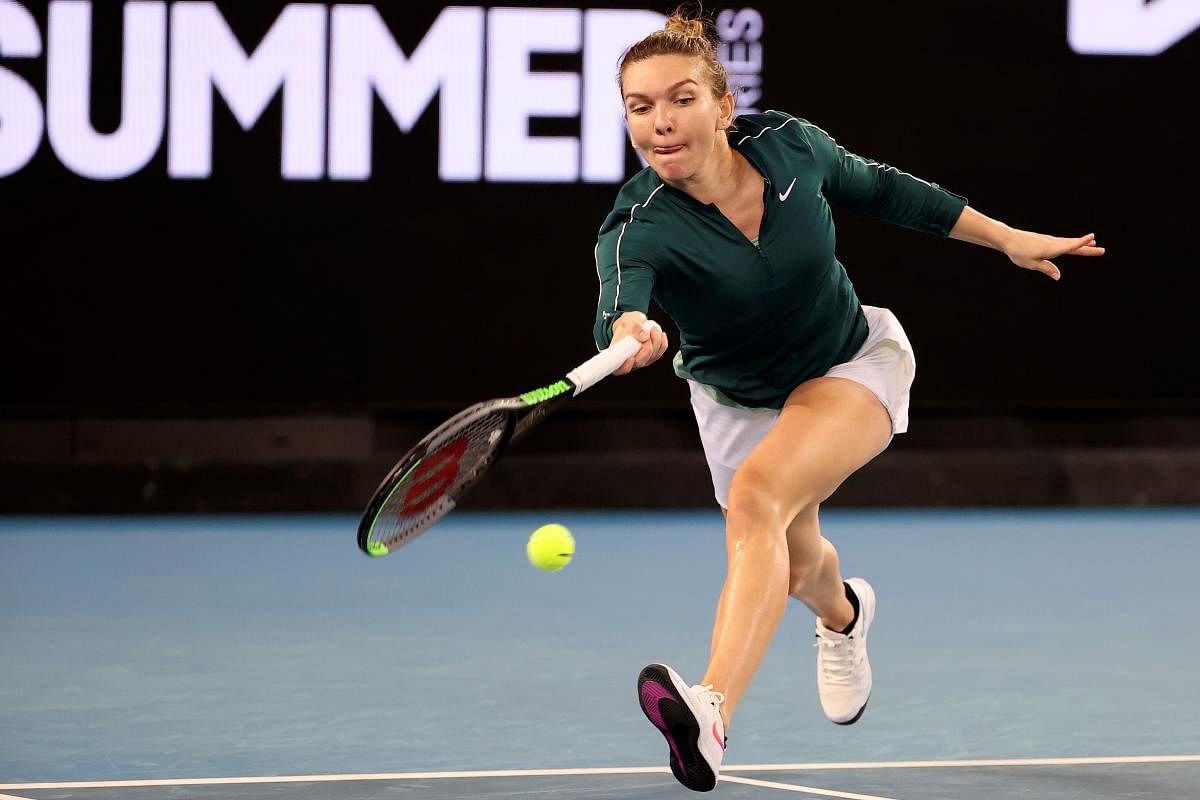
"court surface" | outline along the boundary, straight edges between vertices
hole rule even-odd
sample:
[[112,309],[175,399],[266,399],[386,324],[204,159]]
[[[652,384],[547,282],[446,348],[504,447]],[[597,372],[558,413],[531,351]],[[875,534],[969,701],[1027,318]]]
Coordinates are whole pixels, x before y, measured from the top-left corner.
[[[722,520],[716,512],[456,514],[407,547],[379,560],[357,552],[353,517],[0,518],[0,797],[102,800],[182,798],[670,798],[691,796],[666,770],[666,745],[637,709],[634,680],[645,663],[664,660],[689,680],[699,679],[724,569]],[[1016,511],[826,511],[823,532],[839,546],[847,574],[868,577],[880,601],[870,641],[876,688],[861,722],[842,728],[824,720],[816,699],[811,614],[794,603],[733,723],[719,796],[733,798],[829,797],[910,800],[1038,798],[1044,800],[1187,799],[1200,798],[1200,586],[1200,509]],[[577,535],[577,559],[561,573],[538,573],[525,562],[524,541],[537,524],[565,522]]]

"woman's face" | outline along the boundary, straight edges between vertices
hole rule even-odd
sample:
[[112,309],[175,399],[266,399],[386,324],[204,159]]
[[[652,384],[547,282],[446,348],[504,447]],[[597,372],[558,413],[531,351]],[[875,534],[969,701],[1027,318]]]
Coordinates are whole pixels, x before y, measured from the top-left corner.
[[673,183],[695,177],[714,152],[718,138],[731,122],[734,103],[730,92],[720,99],[714,98],[712,88],[704,75],[701,59],[680,55],[659,55],[628,65],[622,76],[626,119],[632,144],[660,177]]

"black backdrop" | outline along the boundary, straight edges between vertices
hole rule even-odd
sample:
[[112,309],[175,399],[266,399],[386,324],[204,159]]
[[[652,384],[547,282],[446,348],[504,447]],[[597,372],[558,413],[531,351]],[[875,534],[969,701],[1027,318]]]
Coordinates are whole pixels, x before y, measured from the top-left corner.
[[[277,95],[253,129],[244,132],[219,98],[215,100],[213,173],[208,180],[168,180],[166,144],[143,170],[122,180],[98,181],[76,176],[60,163],[45,137],[32,163],[0,181],[4,237],[5,412],[10,414],[204,412],[232,409],[431,409],[524,390],[587,357],[597,284],[591,255],[596,231],[617,192],[614,184],[441,183],[437,177],[438,105],[432,102],[411,132],[403,133],[376,101],[372,176],[369,181],[286,181],[279,176],[282,100]],[[762,108],[780,108],[812,120],[853,151],[891,164],[969,197],[973,207],[1012,225],[1064,236],[1096,232],[1109,254],[1100,260],[1060,259],[1061,283],[1011,267],[1002,255],[960,242],[940,241],[871,221],[839,216],[839,252],[864,302],[895,309],[916,345],[920,364],[914,407],[959,409],[1193,407],[1199,393],[1191,307],[1199,286],[1192,242],[1200,37],[1193,35],[1154,57],[1079,55],[1067,43],[1068,0],[903,3],[863,1],[758,4],[765,22]],[[113,130],[120,119],[121,4],[94,3],[92,123]],[[665,364],[604,386],[582,401],[597,407],[679,406],[687,394]],[[216,4],[248,51],[265,34],[285,4],[259,1]],[[376,3],[401,48],[411,54],[442,6]],[[20,76],[45,98],[47,58],[0,58],[0,67]],[[580,57],[558,56],[541,62],[546,69],[579,71]],[[47,4],[23,3],[46,34]]]

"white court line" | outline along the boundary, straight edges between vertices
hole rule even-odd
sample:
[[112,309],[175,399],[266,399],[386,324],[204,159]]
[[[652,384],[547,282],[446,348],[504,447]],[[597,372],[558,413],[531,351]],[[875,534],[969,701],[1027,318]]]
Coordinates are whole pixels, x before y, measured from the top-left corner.
[[[174,786],[309,783],[357,781],[418,780],[484,778],[659,774],[669,774],[667,767],[634,767],[626,768],[462,771],[233,777],[229,778],[193,778],[113,781],[20,783],[0,784],[0,790],[96,788],[122,788]],[[850,762],[742,765],[724,765],[721,771],[796,771],[925,768],[1037,766],[1058,766],[1200,762],[1200,755],[1113,757],[931,761]]]
[[286,776],[264,776],[221,778],[200,778],[75,782],[0,784],[0,789],[122,788],[205,785],[225,785],[362,781],[414,780],[526,777],[575,776],[642,774],[670,774],[669,767],[641,767],[637,768],[605,768],[463,771],[308,775]]
[[27,798],[19,797],[11,795],[4,794],[0,794],[0,800],[34,800],[31,798]]
[[1168,755],[1160,756],[1083,757],[1069,758],[1021,759],[992,759],[861,762],[728,765],[722,766],[722,771],[792,771],[837,770],[894,769],[919,768],[928,769],[970,767],[1072,766],[1200,762],[1200,755]]
[[723,782],[743,784],[753,786],[828,797],[843,798],[847,800],[893,800],[895,799],[880,796],[860,794],[766,781],[740,777],[721,775],[719,780]]

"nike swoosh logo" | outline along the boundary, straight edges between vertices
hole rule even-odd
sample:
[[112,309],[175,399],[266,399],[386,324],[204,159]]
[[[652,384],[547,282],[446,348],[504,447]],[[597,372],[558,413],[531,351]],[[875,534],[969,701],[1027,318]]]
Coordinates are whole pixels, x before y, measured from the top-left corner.
[[715,720],[712,727],[712,734],[721,748],[722,750],[727,749],[724,742],[718,731],[718,726]]
[[792,181],[785,192],[779,193],[779,201],[782,202],[786,201],[796,181],[796,177]]

